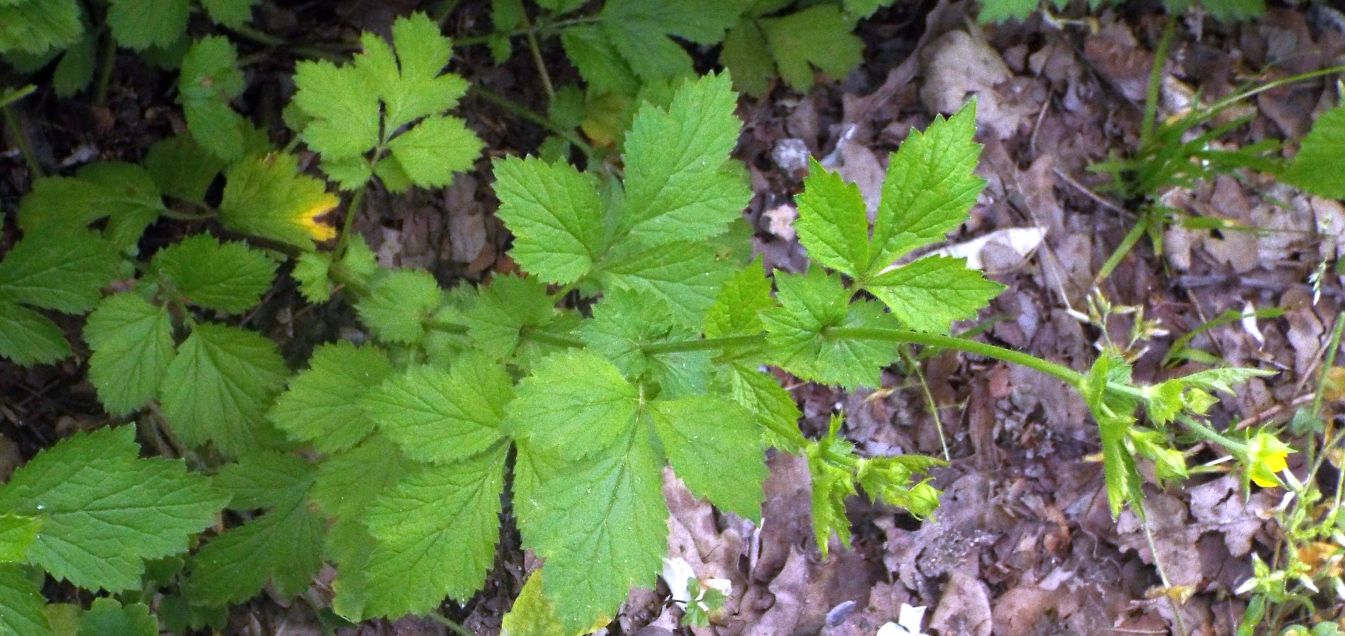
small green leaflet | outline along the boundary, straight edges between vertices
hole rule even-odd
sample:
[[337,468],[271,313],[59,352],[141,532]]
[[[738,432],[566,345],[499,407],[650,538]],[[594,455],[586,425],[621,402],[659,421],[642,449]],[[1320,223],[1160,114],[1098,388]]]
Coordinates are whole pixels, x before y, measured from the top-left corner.
[[245,25],[250,20],[253,7],[261,0],[199,0],[214,23],[233,29],[237,29]]
[[503,439],[501,428],[506,404],[513,398],[514,382],[503,366],[477,354],[466,354],[456,360],[448,371],[428,366],[415,367],[391,378],[369,393],[360,401],[368,418],[375,422],[382,433],[399,445],[407,456],[418,461],[443,464],[465,460],[490,448]]
[[762,314],[767,330],[767,344],[774,362],[802,379],[849,388],[861,386],[876,387],[881,385],[881,370],[898,359],[898,349],[892,344],[865,340],[828,336],[827,331],[832,328],[895,328],[895,322],[878,304],[868,301],[849,302],[853,292],[844,288],[839,278],[823,273],[821,268],[814,268],[805,275],[776,275],[777,297],[780,307]]
[[0,563],[25,562],[28,548],[32,545],[41,526],[42,522],[41,518],[33,516],[25,516],[6,513],[0,515]]
[[233,241],[221,243],[209,235],[198,233],[155,253],[151,266],[163,284],[184,301],[190,304],[228,314],[243,313],[253,308],[270,288],[277,264],[264,253],[251,248],[245,243]]
[[985,279],[981,273],[966,267],[965,259],[934,256],[920,259],[877,275],[869,280],[866,289],[885,304],[902,323],[916,330],[946,333],[952,321],[973,318],[979,310],[1004,289],[1003,285]]
[[[230,40],[221,36],[210,36],[194,42],[183,58],[179,82],[179,101],[183,106],[189,132],[200,145],[222,160],[233,161],[242,158],[246,149],[246,134],[250,124],[230,106],[230,101],[240,95],[245,87],[245,77],[238,67],[237,53]],[[180,0],[149,0],[155,4],[168,5]]]
[[84,230],[62,231],[49,229],[29,231],[0,261],[0,356],[22,365],[50,363],[69,355],[70,349],[60,328],[49,319],[30,308],[49,309],[67,313],[80,313],[89,309],[98,301],[101,289],[119,273],[121,260],[115,248],[95,234]]
[[19,226],[27,232],[65,230],[88,225],[106,217],[105,238],[124,251],[132,252],[142,233],[165,209],[159,187],[149,172],[137,165],[118,162],[102,162],[88,165],[78,170],[74,177],[47,177],[36,180],[31,191],[24,197],[19,210]]
[[468,336],[480,351],[500,360],[508,359],[520,349],[522,329],[542,330],[556,321],[555,300],[548,295],[545,286],[535,279],[510,276],[496,276],[489,286],[479,291],[476,301],[464,311],[468,326]]
[[1338,106],[1320,115],[1309,132],[1302,140],[1299,151],[1280,178],[1287,183],[1319,196],[1335,199],[1345,199],[1345,179],[1341,179],[1340,166],[1345,164],[1345,106]]
[[281,435],[266,422],[263,413],[283,387],[288,371],[274,343],[253,332],[236,327],[200,322],[181,345],[166,374],[175,381],[163,383],[160,398],[163,414],[173,430],[185,444],[196,446],[211,442],[226,456],[236,456],[257,448],[265,448],[281,442]]
[[213,489],[204,477],[187,472],[182,460],[140,459],[132,425],[76,434],[45,450],[19,469],[0,490],[0,509],[42,518],[42,530],[28,552],[29,561],[46,569],[53,576],[89,590],[123,591],[140,586],[145,560],[166,557],[186,551],[189,537],[211,525],[227,498]]
[[166,308],[154,305],[132,293],[120,293],[105,298],[89,316],[84,329],[84,338],[93,352],[89,359],[89,378],[106,410],[113,415],[122,416],[140,408],[156,395],[175,352],[171,316]]
[[[771,284],[765,275],[762,262],[759,257],[738,272],[722,286],[713,304],[707,312],[703,330],[706,338],[758,335],[766,329],[760,315],[765,311],[775,307],[776,303],[771,294]],[[759,357],[759,346],[728,349],[722,352],[720,359],[751,359]]]
[[168,47],[185,34],[190,10],[188,0],[110,0],[106,19],[114,37],[121,46],[140,51],[152,46]]
[[[17,636],[45,636],[52,633],[48,621],[43,611],[46,602],[38,582],[28,575],[21,566],[9,564],[0,564],[0,633]],[[4,16],[3,6],[0,6],[0,19]]]
[[363,615],[396,617],[409,613],[423,613],[437,606],[445,595],[464,601],[481,588],[493,559],[499,532],[499,519],[507,445],[500,444],[475,457],[455,463],[423,467],[406,475],[395,487],[378,498],[367,510],[366,524],[375,541],[366,570],[368,601]]
[[602,356],[585,349],[549,356],[534,366],[532,374],[518,385],[517,398],[508,409],[510,426],[515,435],[527,438],[533,446],[567,460],[583,460],[603,451],[627,433],[640,409],[641,397],[639,388],[627,382],[615,366]]
[[543,594],[542,571],[538,569],[530,575],[509,610],[502,619],[501,636],[567,636],[564,627],[557,618],[555,608],[549,599]]
[[713,503],[722,509],[759,523],[764,496],[762,484],[767,476],[761,432],[753,415],[735,403],[720,397],[703,395],[690,398],[654,401],[650,410],[653,427],[662,443],[669,462],[691,491]]
[[81,20],[80,3],[76,0],[9,0],[0,3],[0,54],[23,53],[34,55],[42,55],[53,49],[63,48],[75,42],[85,30]]
[[79,621],[80,633],[89,635],[104,634],[122,636],[157,636],[159,632],[158,622],[144,603],[132,603],[124,606],[115,599],[104,597],[94,600],[89,610],[81,614]]
[[804,93],[812,88],[817,70],[831,78],[841,79],[861,63],[863,55],[863,43],[853,32],[855,21],[843,14],[840,7],[829,4],[819,4],[783,16],[763,17],[754,11],[736,24],[725,38],[721,61],[732,73],[737,86],[749,95],[762,96],[768,88],[770,79],[778,75],[793,89]]
[[40,314],[15,303],[0,301],[0,356],[8,359],[22,366],[50,363],[62,359],[70,354],[69,346],[61,329],[54,323]]
[[264,513],[241,526],[231,528],[207,542],[192,560],[191,573],[186,584],[186,595],[196,604],[214,605],[241,602],[255,595],[268,583],[282,598],[291,598],[306,590],[321,565],[325,520],[306,505],[307,494],[314,474],[304,460],[292,455],[264,452],[246,456],[237,463],[226,466],[216,478],[216,485],[233,496],[228,507],[241,510],[266,509]]
[[620,249],[614,250],[604,264],[599,279],[606,289],[625,289],[640,295],[659,299],[673,311],[674,317],[681,325],[694,326],[702,323],[720,288],[733,272],[733,266],[726,261],[716,260],[715,247],[705,242],[676,242],[645,249],[637,244],[626,244]]
[[[1137,404],[1130,399],[1119,399],[1107,391],[1107,383],[1130,384],[1131,367],[1117,352],[1109,349],[1103,352],[1089,371],[1081,392],[1087,405],[1098,424],[1103,454],[1103,464],[1109,507],[1114,518],[1118,515],[1127,502],[1138,503],[1143,501],[1142,479],[1137,470],[1133,456],[1126,446],[1127,432],[1136,423],[1133,414]],[[1135,512],[1143,517],[1143,506],[1136,506]]]
[[443,293],[433,275],[423,270],[392,270],[374,281],[369,294],[358,301],[356,307],[360,317],[379,339],[387,342],[411,344],[420,340],[425,334],[424,322],[443,303]]
[[384,351],[373,345],[358,347],[346,342],[322,345],[311,356],[308,369],[290,378],[288,390],[280,395],[267,415],[270,421],[294,439],[312,444],[320,452],[331,453],[353,447],[374,430],[375,423],[360,406],[360,398],[392,373],[392,365]]
[[462,119],[442,114],[454,107],[467,90],[467,82],[454,74],[440,74],[451,58],[451,42],[426,15],[418,13],[397,20],[392,27],[392,47],[374,34],[366,33],[361,39],[364,49],[350,65],[338,66],[326,61],[302,62],[296,67],[294,105],[306,118],[299,131],[305,142],[322,156],[324,169],[345,189],[358,189],[376,173],[394,191],[404,190],[413,184],[422,187],[447,186],[455,173],[470,168],[484,146]]
[[739,10],[735,3],[718,0],[682,0],[674,3],[661,0],[607,0],[600,14],[602,32],[637,76],[644,80],[663,79],[693,74],[692,58],[670,36],[675,36],[701,45],[713,45],[722,40],[726,29],[736,20]]
[[228,229],[260,237],[279,241],[307,250],[313,249],[314,243],[330,240],[336,236],[336,230],[318,219],[341,203],[336,196],[325,191],[325,182],[299,173],[295,156],[282,153],[272,153],[242,160],[231,165],[226,174],[226,184],[219,210],[221,224]]
[[666,398],[704,394],[711,369],[711,351],[689,351],[648,355],[643,347],[671,341],[687,341],[699,337],[696,330],[678,325],[670,308],[656,298],[641,297],[627,291],[618,289],[604,294],[602,301],[593,307],[593,319],[584,322],[578,333],[590,349],[608,358],[626,377],[646,379],[659,387],[659,395]]
[[549,163],[533,158],[521,159],[509,157],[494,161],[495,191],[502,204],[496,214],[510,229],[515,238],[511,255],[526,270],[546,282],[564,285],[574,282],[589,273],[605,247],[604,206],[594,178],[563,162]]

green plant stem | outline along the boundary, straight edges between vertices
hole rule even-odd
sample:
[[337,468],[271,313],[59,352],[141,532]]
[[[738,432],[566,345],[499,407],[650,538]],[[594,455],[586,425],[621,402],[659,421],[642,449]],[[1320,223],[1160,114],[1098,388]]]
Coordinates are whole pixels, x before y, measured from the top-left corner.
[[591,160],[596,158],[598,154],[596,149],[580,138],[571,130],[566,129],[556,124],[547,117],[519,105],[505,97],[475,84],[470,88],[473,94],[505,110],[514,115],[538,125],[562,137],[578,148]]
[[541,344],[546,344],[558,347],[567,348],[582,348],[587,344],[583,341],[574,337],[525,327],[520,332],[520,337]]
[[1154,59],[1147,88],[1143,119],[1141,123],[1140,149],[1148,148],[1152,141],[1158,106],[1158,100],[1160,96],[1166,62],[1175,31],[1177,15],[1172,13],[1167,19]]
[[1324,69],[1321,69],[1271,81],[1256,87],[1219,100],[1208,108],[1209,113],[1215,113],[1223,110],[1239,102],[1275,88],[1328,75],[1345,73],[1345,64]]
[[653,355],[680,352],[707,351],[720,350],[730,348],[755,345],[764,343],[764,334],[754,334],[750,335],[663,342],[646,345],[641,348],[644,353]]
[[1214,430],[1208,426],[1186,415],[1180,415],[1177,419],[1187,429],[1202,439],[1218,444],[1235,455],[1247,456],[1247,445],[1232,439]]
[[217,215],[214,211],[210,211],[198,213],[187,212],[166,208],[161,211],[162,215],[170,219],[186,221],[203,221],[215,218]]
[[823,331],[823,337],[845,338],[896,343],[909,343],[957,350],[1030,368],[1063,381],[1077,388],[1081,388],[1085,380],[1085,375],[1066,367],[1028,354],[989,344],[954,336],[898,329],[864,328],[829,328]]
[[97,86],[95,90],[94,103],[98,105],[105,105],[110,88],[111,78],[115,68],[117,48],[116,42],[110,33],[104,32],[101,36],[103,40]]
[[17,102],[36,91],[36,85],[29,84],[17,89],[9,89],[0,94],[0,108],[5,108]]
[[538,71],[543,87],[549,99],[555,99],[555,90],[540,51],[540,47],[536,37],[535,30],[525,8],[521,13],[521,17],[526,30],[525,35],[533,62]]
[[334,254],[335,259],[339,260],[344,255],[349,244],[351,232],[353,231],[354,222],[362,206],[367,186],[358,189],[354,194],[347,209],[347,212]]
[[929,387],[919,361],[910,352],[908,347],[900,347],[900,354],[914,372],[916,376],[928,408],[932,416],[940,442],[945,461],[951,461],[951,454],[946,439],[938,404]]
[[0,109],[6,128],[10,131],[12,139],[20,151],[34,179],[43,176],[44,172],[34,153],[31,143],[21,124],[20,118],[11,103]]
[[1147,231],[1151,222],[1150,215],[1146,211],[1132,227],[1108,258],[1095,276],[1094,281],[1094,286],[1098,286],[1105,281]]
[[1320,417],[1323,406],[1325,391],[1325,387],[1330,371],[1334,366],[1345,328],[1345,310],[1337,314],[1333,331],[1328,346],[1312,404],[1312,414],[1316,417]]
[[432,611],[427,615],[431,620],[446,628],[450,631],[461,636],[474,636],[470,631],[460,624],[444,616],[440,613],[436,611]]

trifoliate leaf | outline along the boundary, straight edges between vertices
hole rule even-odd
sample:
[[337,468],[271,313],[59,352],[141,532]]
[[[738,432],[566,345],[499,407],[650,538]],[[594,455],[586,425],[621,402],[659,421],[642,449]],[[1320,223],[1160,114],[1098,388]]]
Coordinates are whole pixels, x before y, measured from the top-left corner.
[[457,359],[449,371],[431,367],[415,367],[404,373],[390,378],[363,398],[361,402],[369,418],[376,422],[381,432],[401,446],[407,456],[419,461],[437,463],[460,461],[484,451],[502,439],[501,425],[505,416],[505,406],[513,397],[513,380],[502,365],[474,353]]
[[115,162],[89,164],[78,171],[75,177],[47,177],[36,180],[31,192],[22,201],[19,213],[19,226],[27,232],[55,229],[64,230],[88,225],[102,218],[108,218],[105,237],[121,249],[132,251],[146,227],[165,210],[160,192],[153,177],[142,167],[132,164]]
[[70,348],[61,329],[54,323],[40,314],[15,303],[0,301],[0,357],[4,357],[21,366],[51,363],[70,355]]
[[1319,196],[1336,199],[1345,199],[1345,179],[1341,178],[1339,167],[1345,160],[1345,106],[1339,106],[1322,114],[1316,121],[1301,143],[1300,150],[1281,177],[1284,182]]
[[602,30],[635,73],[643,79],[649,80],[689,75],[693,70],[691,57],[670,36],[675,36],[701,45],[713,45],[721,41],[727,28],[734,23],[740,10],[736,3],[713,0],[686,0],[678,2],[666,2],[659,0],[608,0],[600,14]]
[[667,110],[646,103],[637,113],[625,140],[625,197],[621,228],[648,247],[682,240],[697,241],[722,234],[730,223],[738,219],[752,196],[749,187],[726,168],[730,153],[736,145],[741,123],[734,114],[737,101],[727,74],[705,76],[681,85]]
[[557,617],[554,605],[542,592],[542,570],[537,570],[530,575],[509,610],[502,619],[501,636],[567,636],[563,625]]
[[666,244],[651,248],[633,248],[614,251],[601,268],[600,279],[607,289],[620,288],[661,300],[671,309],[679,323],[690,326],[701,324],[720,287],[732,274],[732,267],[728,262],[716,260],[713,246],[704,242],[686,243],[679,242]]
[[[484,143],[467,127],[464,119],[448,116],[434,116],[427,118],[408,131],[395,137],[387,144],[391,157],[406,175],[412,184],[421,187],[444,187],[452,182],[454,174],[470,169],[484,147]],[[406,188],[393,188],[389,188],[398,191]]]
[[312,249],[314,241],[326,241],[336,237],[336,229],[318,220],[341,202],[337,197],[327,192],[322,181],[298,173],[296,157],[281,153],[274,153],[266,156],[249,158],[231,165],[226,175],[227,180],[219,210],[221,224],[231,230],[279,241],[305,249]]
[[375,423],[360,405],[360,399],[392,373],[392,366],[386,353],[372,345],[358,347],[346,342],[324,345],[315,350],[309,361],[309,368],[290,378],[288,389],[280,395],[268,413],[269,420],[293,439],[311,443],[319,452],[330,453],[346,449],[356,444],[374,430]]
[[25,562],[28,549],[34,542],[42,521],[40,517],[32,516],[25,516],[6,513],[0,515],[0,564],[6,563]]
[[187,0],[110,0],[106,19],[114,37],[120,45],[139,51],[153,46],[168,47],[181,37],[186,31],[190,8]]
[[19,53],[42,55],[53,49],[61,49],[75,42],[84,32],[80,4],[77,0],[13,0],[0,4],[0,54]]
[[298,457],[277,453],[256,453],[224,468],[217,479],[219,487],[232,495],[230,507],[236,509],[267,508],[264,513],[241,526],[231,528],[207,542],[192,560],[192,570],[186,584],[187,596],[197,604],[213,605],[240,602],[257,594],[268,583],[282,598],[291,598],[306,590],[322,563],[324,520],[306,505],[307,493],[314,477],[308,464]]
[[264,412],[283,387],[288,371],[274,343],[253,332],[234,327],[202,322],[194,327],[191,334],[181,345],[167,372],[173,381],[162,384],[160,398],[163,415],[181,441],[194,447],[211,441],[226,456],[235,456],[251,450],[268,447],[280,441],[281,436],[265,421]]
[[209,235],[198,233],[155,253],[151,266],[162,282],[178,297],[189,304],[230,314],[242,313],[254,307],[269,289],[276,270],[276,264],[265,253],[252,249],[245,243],[233,241],[221,243]]
[[[0,633],[17,636],[46,636],[52,633],[48,620],[43,611],[46,601],[37,582],[24,571],[20,566],[8,564],[0,564]],[[4,7],[0,5],[0,18],[5,17]]]
[[608,358],[627,377],[647,380],[659,386],[659,395],[665,398],[704,394],[711,367],[711,351],[662,352],[655,355],[644,352],[644,347],[672,341],[689,341],[698,338],[698,331],[678,324],[666,304],[655,298],[642,297],[626,290],[616,289],[605,294],[601,302],[594,306],[592,319],[585,322],[578,334],[592,350]]
[[557,314],[554,308],[555,300],[547,294],[545,286],[535,279],[505,276],[494,278],[489,286],[479,293],[477,301],[466,310],[465,315],[469,326],[468,336],[479,350],[502,360],[514,355],[519,346],[523,329],[541,329],[554,321]]
[[885,304],[905,324],[912,329],[935,332],[947,332],[952,321],[972,318],[1004,289],[1003,285],[986,279],[981,272],[967,268],[964,259],[935,256],[920,259],[871,278],[864,288]]
[[392,27],[393,45],[390,49],[386,42],[369,33],[364,34],[362,41],[366,50],[354,60],[370,85],[376,87],[386,106],[386,135],[417,119],[452,109],[467,91],[468,83],[457,75],[441,73],[451,58],[451,41],[442,35],[438,25],[422,13],[397,19]]
[[207,152],[190,136],[180,135],[163,139],[151,146],[144,160],[144,167],[152,176],[153,182],[164,194],[177,198],[198,203],[204,203],[207,190],[225,166],[225,162]]
[[886,343],[828,335],[829,330],[835,328],[892,328],[896,326],[879,305],[870,301],[849,302],[853,292],[844,288],[838,278],[824,274],[820,268],[814,268],[805,275],[777,275],[775,279],[778,291],[779,308],[766,312],[763,316],[768,332],[768,345],[777,364],[803,379],[847,388],[880,386],[881,370],[898,358],[897,347]]
[[443,303],[443,293],[433,275],[423,270],[394,270],[374,282],[368,296],[359,300],[355,306],[361,319],[379,339],[389,342],[412,344],[421,339],[425,333],[424,321]]
[[595,353],[583,349],[549,356],[535,366],[532,374],[518,385],[517,396],[507,409],[510,428],[514,435],[529,440],[531,446],[543,452],[576,461],[600,454],[633,428],[641,400],[640,389],[627,381],[612,363]]
[[703,395],[679,400],[656,400],[649,411],[654,429],[673,468],[691,491],[722,509],[759,522],[764,498],[763,483],[767,475],[761,430],[752,414],[725,398]]
[[150,614],[149,607],[142,603],[131,603],[124,606],[114,598],[95,598],[89,610],[79,616],[80,635],[114,634],[120,636],[157,636],[159,632],[158,620]]
[[923,133],[913,130],[890,160],[873,233],[869,274],[877,273],[911,250],[943,239],[945,234],[962,223],[986,182],[974,174],[981,147],[974,141],[976,110],[974,102],[946,120],[940,115]]
[[366,616],[399,616],[409,613],[422,613],[436,607],[446,595],[463,602],[479,590],[493,561],[499,534],[499,517],[504,479],[505,445],[501,444],[488,452],[461,462],[422,468],[405,476],[395,487],[370,505],[365,522],[376,543],[369,560]]
[[109,414],[122,416],[140,408],[155,396],[175,353],[172,320],[166,308],[154,305],[133,293],[120,293],[104,299],[88,317],[84,330],[84,338],[93,352],[89,359],[89,378],[97,391],[100,400]]
[[251,18],[253,8],[260,0],[201,0],[201,4],[208,14],[213,22],[226,27],[236,29],[245,25]]
[[569,634],[585,630],[601,620],[613,617],[633,586],[652,586],[667,548],[667,508],[662,492],[662,462],[652,447],[645,428],[629,428],[602,452],[582,462],[564,462],[524,444],[519,447],[515,503],[525,544],[545,560],[544,592],[553,603]]
[[[244,156],[247,121],[230,107],[229,102],[240,95],[245,87],[245,79],[237,64],[237,52],[231,42],[223,36],[209,36],[193,43],[183,58],[179,80],[179,101],[183,106],[189,132],[200,145],[222,160],[234,161]],[[171,4],[180,0],[170,0],[159,4]]]
[[188,473],[181,460],[140,459],[132,425],[75,434],[40,453],[17,471],[0,490],[0,509],[42,518],[42,529],[28,553],[29,561],[44,568],[53,576],[89,590],[120,591],[140,587],[145,560],[170,556],[187,550],[189,537],[212,524],[226,497],[212,489],[204,477]]
[[0,262],[0,302],[21,303],[34,307],[53,310],[71,314],[88,311],[98,302],[101,288],[119,274],[121,259],[115,248],[95,234],[84,230],[58,231],[53,228],[30,232],[10,249]]
[[561,41],[568,59],[572,62],[592,91],[599,93],[611,93],[623,95],[635,94],[640,89],[640,81],[605,32],[597,26],[580,26],[566,29],[562,32]]
[[604,247],[604,207],[594,179],[565,163],[547,163],[539,159],[509,157],[494,162],[495,192],[501,203],[497,215],[515,236],[511,255],[524,269],[544,281],[563,285],[572,283],[589,273]]

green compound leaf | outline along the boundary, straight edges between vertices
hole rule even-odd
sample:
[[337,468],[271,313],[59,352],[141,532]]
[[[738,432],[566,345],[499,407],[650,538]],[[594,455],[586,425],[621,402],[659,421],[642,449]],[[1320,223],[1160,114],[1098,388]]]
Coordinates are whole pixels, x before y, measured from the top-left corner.
[[545,282],[564,285],[574,282],[589,273],[604,247],[603,203],[594,179],[563,162],[548,163],[539,159],[510,157],[494,161],[495,191],[501,203],[497,215],[515,236],[511,256],[525,269]]
[[626,195],[623,212],[623,228],[644,245],[653,246],[679,241],[697,241],[721,234],[740,216],[750,199],[751,191],[739,177],[725,169],[738,138],[741,123],[734,114],[737,101],[728,75],[707,75],[681,85],[666,111],[646,102],[637,113],[625,140]]
[[411,344],[419,341],[425,334],[424,323],[443,302],[443,293],[433,275],[423,270],[394,270],[375,281],[368,296],[360,299],[355,306],[361,319],[379,339],[389,342]]
[[165,209],[158,184],[148,171],[137,165],[118,162],[101,162],[82,167],[74,177],[47,177],[36,180],[32,191],[24,197],[19,210],[19,226],[27,232],[64,230],[85,226],[107,217],[105,237],[119,248],[132,252],[142,233]]
[[0,356],[8,359],[22,366],[51,363],[70,355],[70,348],[61,329],[54,323],[40,314],[17,304],[0,301]]
[[923,258],[871,278],[865,288],[884,303],[905,325],[917,330],[946,333],[952,321],[972,318],[1004,289],[1003,285],[985,279],[981,272],[967,268],[963,258],[936,257]]
[[469,329],[468,335],[479,350],[500,360],[511,358],[520,347],[521,331],[525,329],[541,330],[555,321],[557,314],[554,307],[555,300],[548,295],[545,286],[535,279],[506,276],[494,278],[490,286],[481,290],[476,301],[469,306],[465,313]]
[[686,0],[678,2],[666,2],[662,0],[608,0],[600,14],[603,33],[636,75],[645,80],[663,79],[692,74],[693,70],[691,57],[669,36],[675,36],[701,45],[713,45],[721,41],[727,28],[734,23],[740,10],[736,3],[716,0]]
[[837,337],[826,334],[829,328],[892,328],[896,326],[890,315],[884,313],[880,305],[869,301],[850,302],[852,292],[844,288],[838,278],[823,273],[818,267],[803,275],[777,275],[775,279],[778,291],[779,308],[766,312],[763,316],[768,332],[768,346],[779,365],[800,378],[821,383],[838,385],[850,389],[860,386],[880,387],[881,371],[899,356],[896,347],[886,343]]
[[1294,158],[1288,169],[1281,175],[1282,180],[1289,184],[1322,197],[1337,199],[1345,198],[1345,179],[1341,179],[1340,166],[1345,163],[1345,106],[1339,106],[1322,114],[1302,141],[1299,152]]
[[165,286],[187,303],[229,314],[243,313],[255,307],[269,289],[276,270],[276,263],[264,253],[251,248],[245,243],[233,241],[221,243],[207,234],[196,234],[157,252],[151,263],[151,267]]
[[81,313],[89,310],[99,301],[101,288],[119,274],[121,259],[116,249],[97,235],[85,230],[58,231],[53,228],[29,233],[11,248],[0,263],[0,302],[20,303],[38,308],[54,310],[69,314]]
[[77,0],[13,0],[0,3],[0,54],[19,53],[34,55],[43,55],[54,49],[62,49],[76,42],[84,32],[80,4]]
[[25,562],[28,549],[34,542],[42,521],[40,517],[31,517],[5,513],[0,515],[0,563],[6,563]]
[[89,360],[89,378],[97,391],[100,400],[109,414],[121,416],[141,408],[156,395],[175,352],[171,317],[166,308],[154,305],[132,293],[120,293],[104,299],[89,316],[84,329],[84,338],[93,352]]
[[184,444],[196,446],[212,441],[225,456],[236,456],[255,449],[269,447],[281,441],[281,435],[266,422],[263,413],[283,387],[288,371],[274,343],[253,332],[230,326],[204,323],[195,326],[191,334],[181,345],[166,374],[175,380],[162,384],[160,396],[164,417]]
[[114,634],[120,636],[157,636],[159,632],[158,622],[144,603],[135,603],[123,605],[114,598],[95,598],[89,610],[80,615],[79,624],[81,634]]
[[283,598],[291,598],[306,590],[321,565],[325,520],[306,505],[306,497],[314,476],[308,464],[298,457],[277,453],[256,453],[225,467],[217,478],[218,486],[233,496],[229,507],[235,509],[266,508],[265,512],[243,525],[229,529],[206,543],[193,559],[191,573],[186,584],[187,597],[197,604],[216,605],[240,602],[252,597],[268,584]]
[[670,308],[656,299],[639,296],[628,291],[618,289],[605,294],[601,302],[593,307],[593,320],[585,321],[578,333],[590,349],[610,359],[625,377],[646,379],[660,387],[659,395],[665,398],[704,394],[711,367],[711,351],[676,352],[647,355],[642,347],[675,340],[688,341],[699,336],[695,330],[677,325]]
[[0,490],[0,509],[42,518],[42,531],[28,553],[29,562],[40,566],[55,577],[90,590],[122,591],[140,587],[145,560],[170,556],[186,551],[189,537],[211,525],[227,498],[213,489],[204,477],[188,473],[182,460],[140,459],[133,426],[126,426],[76,434],[43,451],[18,470]]
[[597,26],[580,26],[566,29],[562,32],[561,39],[566,55],[575,66],[591,90],[597,93],[612,93],[620,95],[636,94],[640,90],[641,83],[605,32]]
[[[28,575],[22,567],[9,564],[0,564],[0,634],[44,636],[52,633],[48,620],[43,610],[46,603],[38,582]],[[4,7],[0,6],[0,19],[4,16]]]
[[768,473],[765,463],[761,431],[752,413],[724,397],[702,396],[671,401],[659,400],[653,402],[650,411],[653,426],[675,471],[693,493],[708,500],[719,508],[759,522],[764,498],[763,483]]
[[357,444],[375,429],[375,423],[360,405],[360,398],[392,374],[392,365],[384,351],[372,345],[358,347],[346,342],[320,346],[309,359],[309,368],[290,378],[288,390],[281,394],[267,416],[269,420],[293,439],[310,443],[320,452],[331,453],[347,449]]
[[507,409],[510,426],[515,435],[528,440],[531,448],[569,460],[582,460],[603,452],[632,430],[640,405],[640,390],[626,380],[612,363],[598,354],[583,350],[575,350],[546,357],[534,367],[533,373],[519,384],[516,398]]
[[652,586],[667,548],[667,508],[662,492],[662,461],[652,446],[646,428],[629,428],[603,452],[584,461],[566,462],[524,443],[519,448],[515,503],[525,543],[545,559],[544,591],[554,605],[568,633],[576,633],[611,619],[633,586]]
[[423,613],[437,606],[446,594],[460,601],[470,598],[483,585],[494,556],[499,534],[499,517],[504,480],[505,444],[476,457],[456,463],[426,467],[405,476],[395,487],[370,505],[365,522],[376,542],[367,565],[368,599],[363,615],[396,617],[409,613]]
[[505,416],[505,407],[513,397],[513,381],[503,366],[477,354],[468,354],[457,359],[449,371],[433,367],[417,367],[391,378],[365,396],[362,402],[368,417],[377,423],[380,431],[399,445],[407,456],[419,461],[434,463],[447,463],[464,460],[488,449],[502,439],[501,426]]
[[340,199],[325,191],[325,184],[320,180],[299,174],[296,157],[283,153],[275,153],[264,156],[249,158],[233,164],[227,171],[225,188],[219,210],[221,224],[228,229],[293,245],[305,250],[313,250],[314,241],[322,242],[336,237],[336,230],[318,219],[339,205]]
[[190,9],[188,0],[110,0],[106,19],[114,37],[119,44],[137,51],[142,51],[152,46],[167,48],[184,35],[186,31]]
[[[237,51],[229,40],[222,36],[210,36],[194,42],[183,58],[179,80],[179,101],[183,106],[189,132],[200,145],[222,160],[233,161],[243,158],[246,148],[246,135],[250,124],[230,106],[230,101],[243,93],[246,78],[238,68]],[[155,4],[169,5],[175,0],[161,2],[151,0]]]
[[938,117],[923,133],[913,130],[890,159],[874,230],[870,265],[865,274],[876,274],[912,249],[944,239],[945,234],[962,223],[986,182],[974,174],[981,148],[974,140],[976,109],[973,101],[949,119]]

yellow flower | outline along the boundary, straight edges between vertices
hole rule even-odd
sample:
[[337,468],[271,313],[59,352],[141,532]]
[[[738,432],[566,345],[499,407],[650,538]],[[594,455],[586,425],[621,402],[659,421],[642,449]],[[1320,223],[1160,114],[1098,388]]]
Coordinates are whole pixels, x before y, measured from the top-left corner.
[[340,201],[338,197],[329,193],[324,193],[321,197],[315,200],[313,204],[299,213],[296,218],[301,226],[318,242],[330,240],[336,237],[336,228],[318,219],[336,208]]
[[1247,474],[1251,481],[1264,488],[1272,488],[1280,485],[1280,480],[1275,474],[1288,469],[1287,456],[1293,449],[1272,435],[1263,431],[1258,433],[1248,441],[1247,452]]

